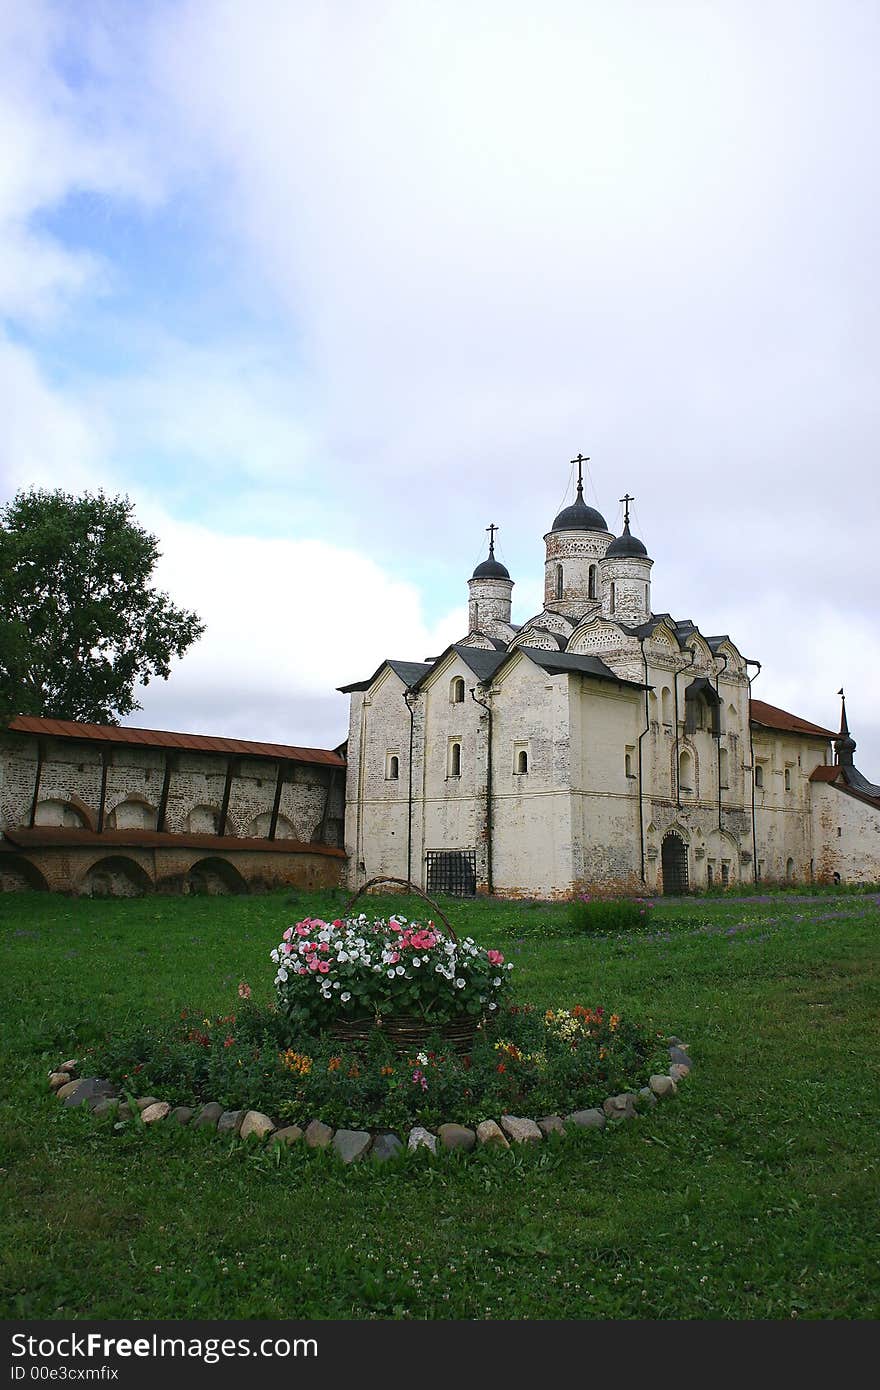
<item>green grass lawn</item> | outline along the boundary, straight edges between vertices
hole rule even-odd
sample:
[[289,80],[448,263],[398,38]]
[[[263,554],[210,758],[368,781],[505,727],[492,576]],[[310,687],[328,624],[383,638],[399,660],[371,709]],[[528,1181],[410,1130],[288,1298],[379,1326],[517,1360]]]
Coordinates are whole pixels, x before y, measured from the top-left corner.
[[242,978],[266,1001],[271,997],[271,950],[284,927],[306,913],[338,914],[342,896],[277,893],[263,897],[89,901],[37,894],[0,896],[2,976],[0,1123],[4,1227],[0,1250],[0,1314],[8,1318],[812,1318],[877,1316],[878,897],[825,894],[663,902],[656,908],[648,935],[570,938],[564,905],[445,903],[453,924],[514,959],[517,994],[540,1005],[602,1004],[688,1041],[696,1067],[675,1098],[613,1133],[582,1132],[523,1151],[429,1158],[423,1151],[381,1168],[369,1162],[346,1170],[328,1154],[258,1151],[176,1127],[115,1131],[81,1112],[64,1111],[47,1090],[46,1071],[85,1045],[140,1018],[174,1016],[183,1008],[231,1011]]

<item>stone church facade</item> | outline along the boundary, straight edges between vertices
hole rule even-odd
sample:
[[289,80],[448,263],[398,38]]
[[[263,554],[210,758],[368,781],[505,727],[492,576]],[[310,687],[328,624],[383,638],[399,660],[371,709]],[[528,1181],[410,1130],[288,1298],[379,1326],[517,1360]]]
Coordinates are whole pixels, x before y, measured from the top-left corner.
[[622,536],[613,536],[600,513],[585,503],[580,475],[575,502],[558,514],[545,538],[545,607],[521,626],[511,622],[513,579],[495,556],[493,526],[488,555],[469,580],[469,632],[430,662],[385,660],[370,677],[341,688],[350,698],[345,834],[350,886],[380,874],[410,878],[426,889],[556,898],[587,890],[655,893],[751,882],[880,880],[880,790],[855,770],[844,710],[840,735],[751,697],[760,664],[746,657],[728,635],[704,634],[694,622],[651,610],[652,558],[630,529],[628,503]]

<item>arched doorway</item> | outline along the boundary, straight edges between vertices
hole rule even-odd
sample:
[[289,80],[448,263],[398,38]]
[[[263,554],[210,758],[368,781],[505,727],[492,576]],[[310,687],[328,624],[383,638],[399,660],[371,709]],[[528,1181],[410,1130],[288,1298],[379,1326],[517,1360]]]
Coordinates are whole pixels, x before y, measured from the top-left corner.
[[185,891],[192,894],[212,895],[240,894],[248,892],[248,884],[235,867],[226,860],[218,856],[205,858],[192,865],[185,879]]
[[83,889],[90,897],[134,897],[150,892],[154,886],[146,871],[135,861],[123,856],[109,856],[98,861],[89,869],[83,881]]
[[664,895],[680,895],[688,892],[688,866],[687,847],[679,835],[671,831],[664,839],[662,845],[662,874]]

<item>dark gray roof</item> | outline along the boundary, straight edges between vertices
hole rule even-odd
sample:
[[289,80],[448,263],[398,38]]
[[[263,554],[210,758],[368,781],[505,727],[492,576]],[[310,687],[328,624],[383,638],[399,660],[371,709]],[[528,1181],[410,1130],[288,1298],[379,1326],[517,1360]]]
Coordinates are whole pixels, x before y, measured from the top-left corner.
[[493,554],[488,558],[477,565],[472,575],[472,579],[487,578],[496,578],[504,580],[510,580],[510,574],[506,567],[497,560]]
[[603,516],[595,509],[587,505],[583,500],[582,491],[579,490],[577,498],[573,504],[565,508],[555,517],[551,531],[572,530],[607,531],[607,525]]
[[386,659],[379,666],[370,678],[341,687],[337,688],[340,693],[349,693],[368,689],[386,666],[390,667],[399,677],[408,688],[412,688],[431,668],[430,664],[390,659]]
[[632,535],[627,521],[621,536],[613,540],[606,551],[606,558],[613,557],[647,557],[647,549],[643,542]]
[[841,765],[840,770],[846,785],[868,797],[880,799],[880,785],[872,784],[853,766]]
[[453,649],[469,667],[481,682],[493,676],[506,657],[507,653],[506,649],[489,651],[483,648],[469,647],[459,644],[454,644]]
[[620,677],[614,672],[598,657],[520,646],[512,650],[511,656],[520,651],[536,664],[549,673],[574,673],[609,681],[621,686],[642,690],[646,688],[644,684]]

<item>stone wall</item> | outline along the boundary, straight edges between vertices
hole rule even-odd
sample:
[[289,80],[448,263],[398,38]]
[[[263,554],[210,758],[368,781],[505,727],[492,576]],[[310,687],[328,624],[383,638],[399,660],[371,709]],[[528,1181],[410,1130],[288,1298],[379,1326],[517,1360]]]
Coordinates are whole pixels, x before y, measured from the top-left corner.
[[816,878],[822,882],[833,882],[837,873],[843,883],[880,883],[880,809],[832,784],[812,783],[810,788],[813,802],[813,850]]

